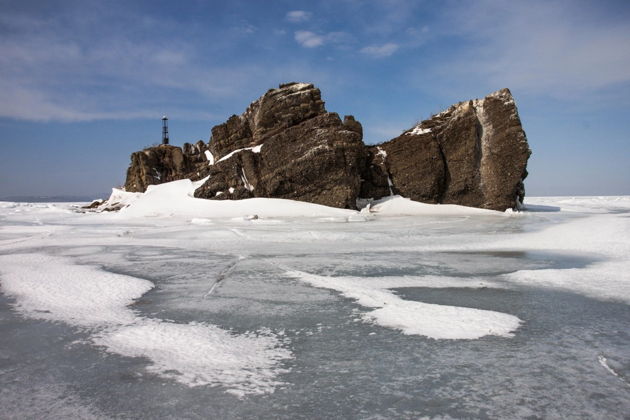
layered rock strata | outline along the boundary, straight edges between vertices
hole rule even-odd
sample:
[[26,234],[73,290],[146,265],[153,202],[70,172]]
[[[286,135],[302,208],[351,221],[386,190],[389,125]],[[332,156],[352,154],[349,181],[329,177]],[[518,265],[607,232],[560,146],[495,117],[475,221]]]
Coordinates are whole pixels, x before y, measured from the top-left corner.
[[254,197],[286,198],[343,208],[355,208],[358,198],[378,198],[398,194],[420,202],[457,204],[499,210],[517,207],[524,197],[523,180],[527,174],[526,165],[530,152],[514,101],[508,89],[502,89],[483,98],[459,103],[404,132],[400,136],[376,146],[365,146],[362,141],[362,125],[349,115],[342,121],[336,113],[327,112],[319,90],[311,84],[290,83],[271,90],[250,105],[242,115],[230,117],[226,122],[213,128],[210,143],[185,144],[183,148],[161,145],[132,154],[125,187],[129,191],[144,191],[148,185],[185,178],[197,180],[209,177],[195,193],[195,197],[211,199],[238,199]]
[[[392,140],[370,148],[370,166],[379,167],[382,173],[388,175],[393,192],[417,201],[432,203],[454,204],[498,210],[516,207],[525,198],[523,181],[527,175],[526,164],[531,153],[512,95],[508,89],[503,89],[489,95],[485,98],[461,102],[406,131]],[[382,178],[364,186],[363,193],[379,187],[383,189],[386,185]]]

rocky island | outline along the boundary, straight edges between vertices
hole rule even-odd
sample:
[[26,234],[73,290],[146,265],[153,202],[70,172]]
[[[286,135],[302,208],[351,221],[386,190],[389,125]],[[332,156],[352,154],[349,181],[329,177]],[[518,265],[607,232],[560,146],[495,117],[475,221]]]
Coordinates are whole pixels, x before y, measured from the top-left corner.
[[210,142],[185,143],[182,148],[166,144],[150,147],[132,154],[124,190],[131,192],[144,192],[148,186],[181,179],[206,180],[195,192],[195,197],[216,200],[262,197],[291,199],[341,208],[356,209],[358,199],[376,199],[396,194],[421,202],[437,204],[455,204],[502,211],[520,206],[525,196],[523,181],[527,175],[526,164],[531,153],[513,97],[508,89],[502,89],[483,98],[461,102],[403,132],[400,136],[378,145],[364,145],[361,123],[352,116],[340,118],[338,114],[326,110],[319,89],[308,83],[287,83],[268,91],[248,107],[243,114],[231,116],[225,123],[212,127]]

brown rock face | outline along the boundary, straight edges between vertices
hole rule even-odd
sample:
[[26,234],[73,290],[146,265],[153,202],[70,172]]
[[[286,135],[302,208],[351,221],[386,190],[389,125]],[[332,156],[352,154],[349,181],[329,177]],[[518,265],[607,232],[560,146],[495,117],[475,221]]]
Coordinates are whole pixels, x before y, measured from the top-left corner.
[[319,89],[310,84],[290,83],[271,90],[250,105],[242,115],[229,117],[228,121],[213,128],[210,143],[184,144],[183,148],[161,145],[132,154],[125,187],[129,191],[144,191],[148,185],[185,178],[196,180],[209,176],[208,180],[194,193],[196,197],[211,199],[238,199],[256,197],[285,198],[344,208],[355,208],[357,198],[379,198],[394,194],[429,203],[450,203],[499,210],[516,207],[524,196],[523,180],[527,174],[526,165],[530,152],[512,96],[507,89],[499,90],[483,99],[461,102],[423,122],[394,139],[376,146],[365,146],[362,142],[362,125],[351,116],[346,116],[342,122],[338,114],[326,112]]
[[251,104],[241,116],[232,115],[226,123],[213,127],[210,145],[210,151],[218,160],[232,151],[261,144],[269,137],[287,128],[297,125],[306,120],[325,113],[324,103],[321,99],[321,92],[311,84],[299,83],[282,84],[278,89],[271,89],[263,96]]
[[132,192],[144,192],[149,185],[162,183],[180,179],[183,173],[188,173],[190,169],[188,162],[183,153],[181,148],[164,144],[157,146],[148,148],[142,151],[136,152],[131,155],[131,163],[127,173],[127,177],[124,190]]
[[423,122],[394,139],[375,147],[379,152],[375,153],[371,161],[372,165],[379,165],[390,177],[394,192],[413,200],[431,203],[456,204],[498,210],[517,207],[517,201],[523,202],[524,194],[523,179],[527,176],[526,163],[531,153],[518,114],[514,101],[508,89],[502,89],[482,99],[461,102]]
[[132,153],[131,158],[131,163],[127,171],[125,190],[131,192],[144,192],[148,186],[186,178],[199,179],[207,170],[208,161],[205,152],[208,148],[202,140],[194,144],[184,143],[183,148],[175,146],[162,144],[147,148],[141,151]]
[[[343,123],[337,114],[326,112],[319,90],[308,84],[286,84],[268,92],[254,103],[240,116],[232,116],[226,123],[213,128],[210,149],[219,158],[209,171],[210,179],[195,192],[195,197],[213,199],[230,199],[256,197],[285,198],[344,208],[355,208],[361,182],[359,171],[364,163],[364,146],[362,142],[362,127],[353,117],[347,116]],[[232,154],[236,150],[245,149]]]

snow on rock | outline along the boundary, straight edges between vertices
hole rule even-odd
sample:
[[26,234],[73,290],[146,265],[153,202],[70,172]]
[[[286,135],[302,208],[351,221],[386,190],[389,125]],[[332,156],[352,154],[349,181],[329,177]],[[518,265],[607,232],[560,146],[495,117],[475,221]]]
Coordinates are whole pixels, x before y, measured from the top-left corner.
[[234,155],[240,152],[248,150],[253,152],[254,153],[260,153],[260,152],[262,148],[263,144],[257,146],[238,149],[231,152],[218,160],[216,163],[224,161],[230,158]]
[[207,159],[209,165],[214,165],[215,161],[213,154],[208,150],[207,150],[204,152]]
[[112,192],[109,198],[102,204],[98,208],[99,211],[103,211],[118,210],[122,208],[126,207],[138,199],[142,194],[138,192],[128,192],[122,189],[112,188]]
[[419,135],[428,133],[432,132],[430,128],[421,128],[421,126],[419,125],[417,125],[410,131],[404,134],[409,135]]
[[[386,287],[408,287],[414,283],[412,278],[402,282],[398,279],[383,282],[381,277],[378,282],[367,279],[350,277],[325,277],[294,270],[286,271],[287,276],[301,280],[313,286],[337,291],[349,298],[355,299],[359,305],[375,309],[362,315],[365,320],[370,320],[381,326],[401,330],[404,334],[425,336],[436,339],[476,339],[488,335],[511,337],[520,324],[520,319],[512,315],[492,311],[453,306],[430,304],[402,299],[390,291]],[[425,281],[419,283],[426,287],[433,287]],[[460,286],[463,282],[454,282]]]

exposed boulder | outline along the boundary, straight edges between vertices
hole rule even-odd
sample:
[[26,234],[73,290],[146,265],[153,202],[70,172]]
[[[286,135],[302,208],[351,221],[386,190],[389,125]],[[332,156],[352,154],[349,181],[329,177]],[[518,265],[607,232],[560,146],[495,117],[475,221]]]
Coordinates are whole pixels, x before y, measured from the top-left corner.
[[242,115],[230,117],[225,123],[213,127],[209,145],[201,141],[194,144],[184,144],[183,148],[161,145],[132,154],[125,187],[127,191],[145,191],[148,185],[186,178],[198,180],[208,176],[207,180],[195,193],[196,197],[211,199],[238,199],[254,197],[285,198],[344,208],[355,208],[358,198],[379,198],[396,193],[421,202],[457,204],[499,210],[517,207],[524,196],[523,180],[527,174],[526,165],[530,152],[512,96],[506,88],[481,99],[461,102],[417,125],[394,139],[376,146],[365,146],[362,141],[362,125],[350,115],[342,121],[337,114],[327,112],[319,90],[311,84],[289,83],[269,91],[252,103]]

